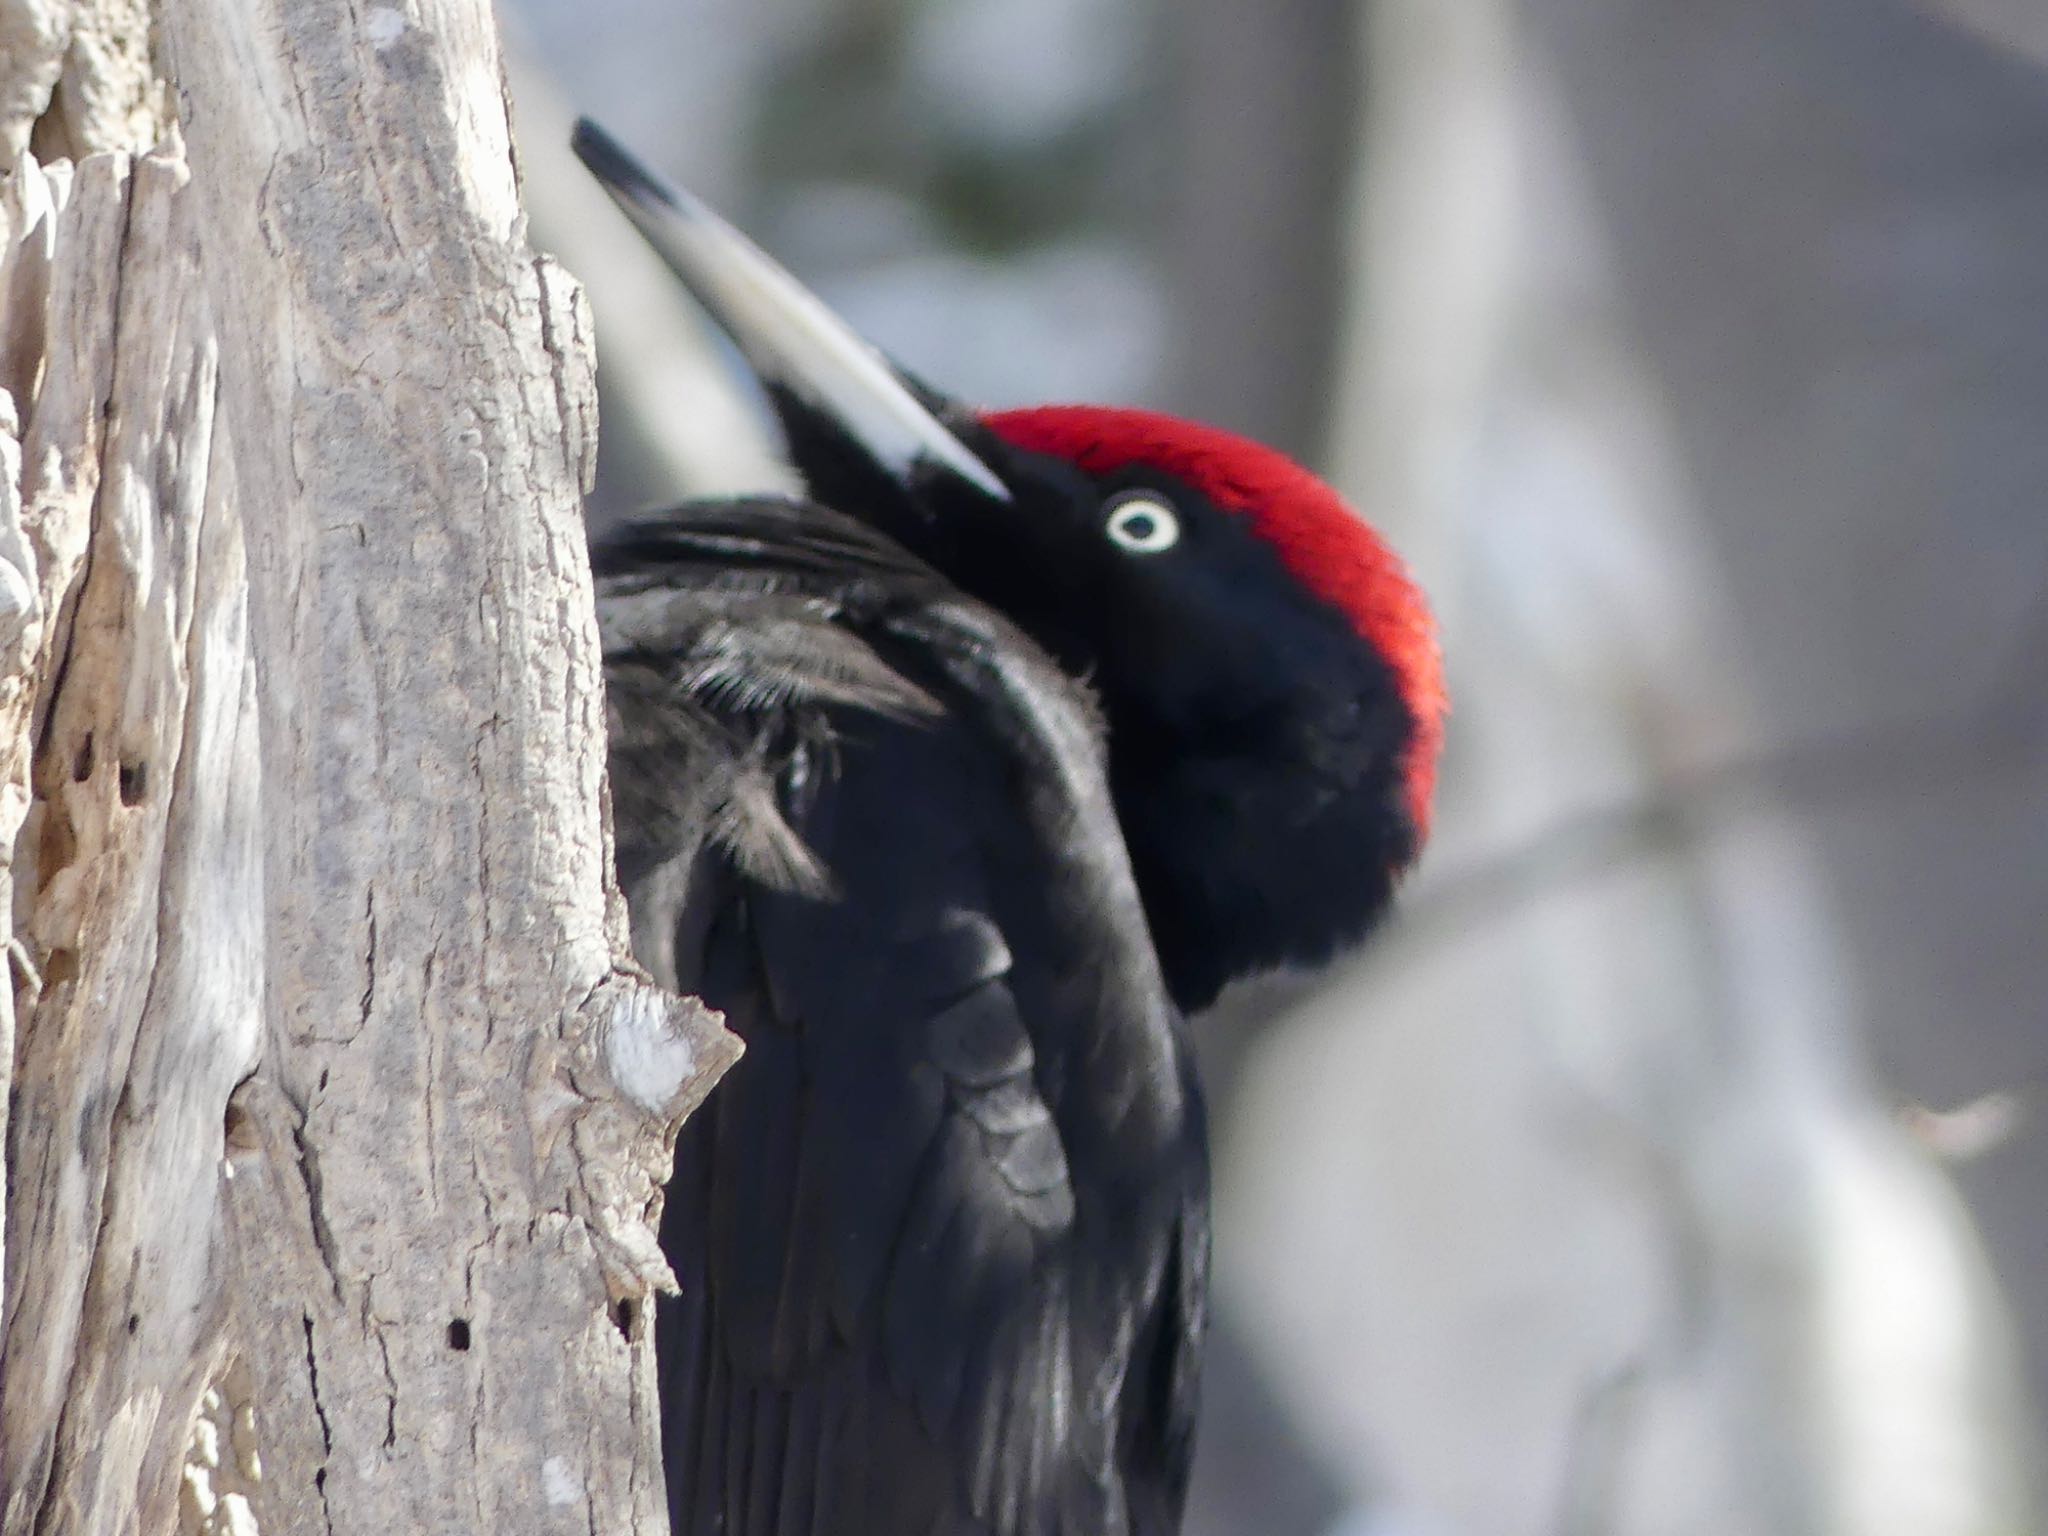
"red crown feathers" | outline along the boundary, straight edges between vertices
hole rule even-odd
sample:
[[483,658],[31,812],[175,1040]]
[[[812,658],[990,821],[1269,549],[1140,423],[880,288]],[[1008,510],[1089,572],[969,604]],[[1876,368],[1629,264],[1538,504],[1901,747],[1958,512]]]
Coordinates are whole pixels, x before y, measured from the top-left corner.
[[1342,612],[1391,667],[1400,697],[1412,718],[1412,732],[1401,764],[1409,811],[1419,841],[1427,835],[1447,700],[1435,624],[1425,599],[1400,557],[1321,479],[1275,450],[1226,432],[1154,412],[1133,409],[1054,406],[986,413],[982,420],[998,436],[1015,447],[1064,459],[1091,474],[1108,474],[1136,464],[1183,479],[1224,509],[1243,515],[1311,594]]

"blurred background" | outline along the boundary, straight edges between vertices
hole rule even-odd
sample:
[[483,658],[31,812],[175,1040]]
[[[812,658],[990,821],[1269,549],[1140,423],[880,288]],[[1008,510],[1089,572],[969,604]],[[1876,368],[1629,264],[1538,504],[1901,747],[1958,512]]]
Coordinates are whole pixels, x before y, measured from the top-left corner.
[[1334,975],[1252,988],[1202,1024],[1217,1122],[1220,1313],[1189,1532],[1196,1536],[1744,1536],[1758,1532],[2005,1536],[2036,1530],[2048,1370],[2048,889],[2048,7],[2031,0],[557,0],[505,0],[534,234],[588,284],[598,323],[606,434],[596,517],[682,494],[775,483],[775,447],[719,350],[563,152],[568,114],[584,110],[724,209],[875,340],[950,392],[996,405],[1067,399],[1160,405],[1265,438],[1321,467],[1409,555],[1440,607],[1456,705],[1435,843],[1386,934]]

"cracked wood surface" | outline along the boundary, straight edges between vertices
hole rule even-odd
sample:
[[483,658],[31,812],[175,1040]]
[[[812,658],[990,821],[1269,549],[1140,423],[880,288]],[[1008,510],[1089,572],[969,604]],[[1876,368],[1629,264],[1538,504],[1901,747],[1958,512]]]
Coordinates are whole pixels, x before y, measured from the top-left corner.
[[[737,1051],[710,1015],[651,991],[628,959],[605,822],[602,696],[579,507],[595,434],[586,309],[572,281],[526,247],[489,10],[171,0],[157,12],[3,0],[0,81],[0,657],[0,848],[14,889],[15,989],[0,1005],[7,1203],[0,1273],[0,1535],[110,1530],[659,1529],[662,1515],[646,1297],[668,1278],[648,1224],[675,1126]],[[659,1084],[613,1082],[608,1062],[691,1063]],[[159,146],[155,105],[175,100],[181,122]]]

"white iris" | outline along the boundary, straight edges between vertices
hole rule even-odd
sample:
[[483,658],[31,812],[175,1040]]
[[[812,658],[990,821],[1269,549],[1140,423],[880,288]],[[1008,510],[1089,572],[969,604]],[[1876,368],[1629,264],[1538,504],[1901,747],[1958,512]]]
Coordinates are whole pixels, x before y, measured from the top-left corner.
[[1154,554],[1169,549],[1177,543],[1180,535],[1179,519],[1173,509],[1163,501],[1148,495],[1121,500],[1111,506],[1105,527],[1109,538],[1126,551],[1136,554]]

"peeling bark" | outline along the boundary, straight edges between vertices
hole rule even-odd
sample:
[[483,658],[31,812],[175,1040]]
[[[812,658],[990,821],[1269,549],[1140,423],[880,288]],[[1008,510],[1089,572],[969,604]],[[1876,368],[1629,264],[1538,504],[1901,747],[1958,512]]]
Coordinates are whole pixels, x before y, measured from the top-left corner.
[[586,308],[572,281],[526,247],[489,10],[172,0],[160,7],[0,0],[0,503],[0,853],[13,889],[14,991],[0,1006],[7,1205],[0,1261],[0,1534],[119,1530],[660,1529],[661,1491],[646,1298],[668,1279],[650,1224],[675,1127],[737,1052],[710,1014],[653,990],[629,958],[604,814],[602,695],[579,505],[596,436]]

